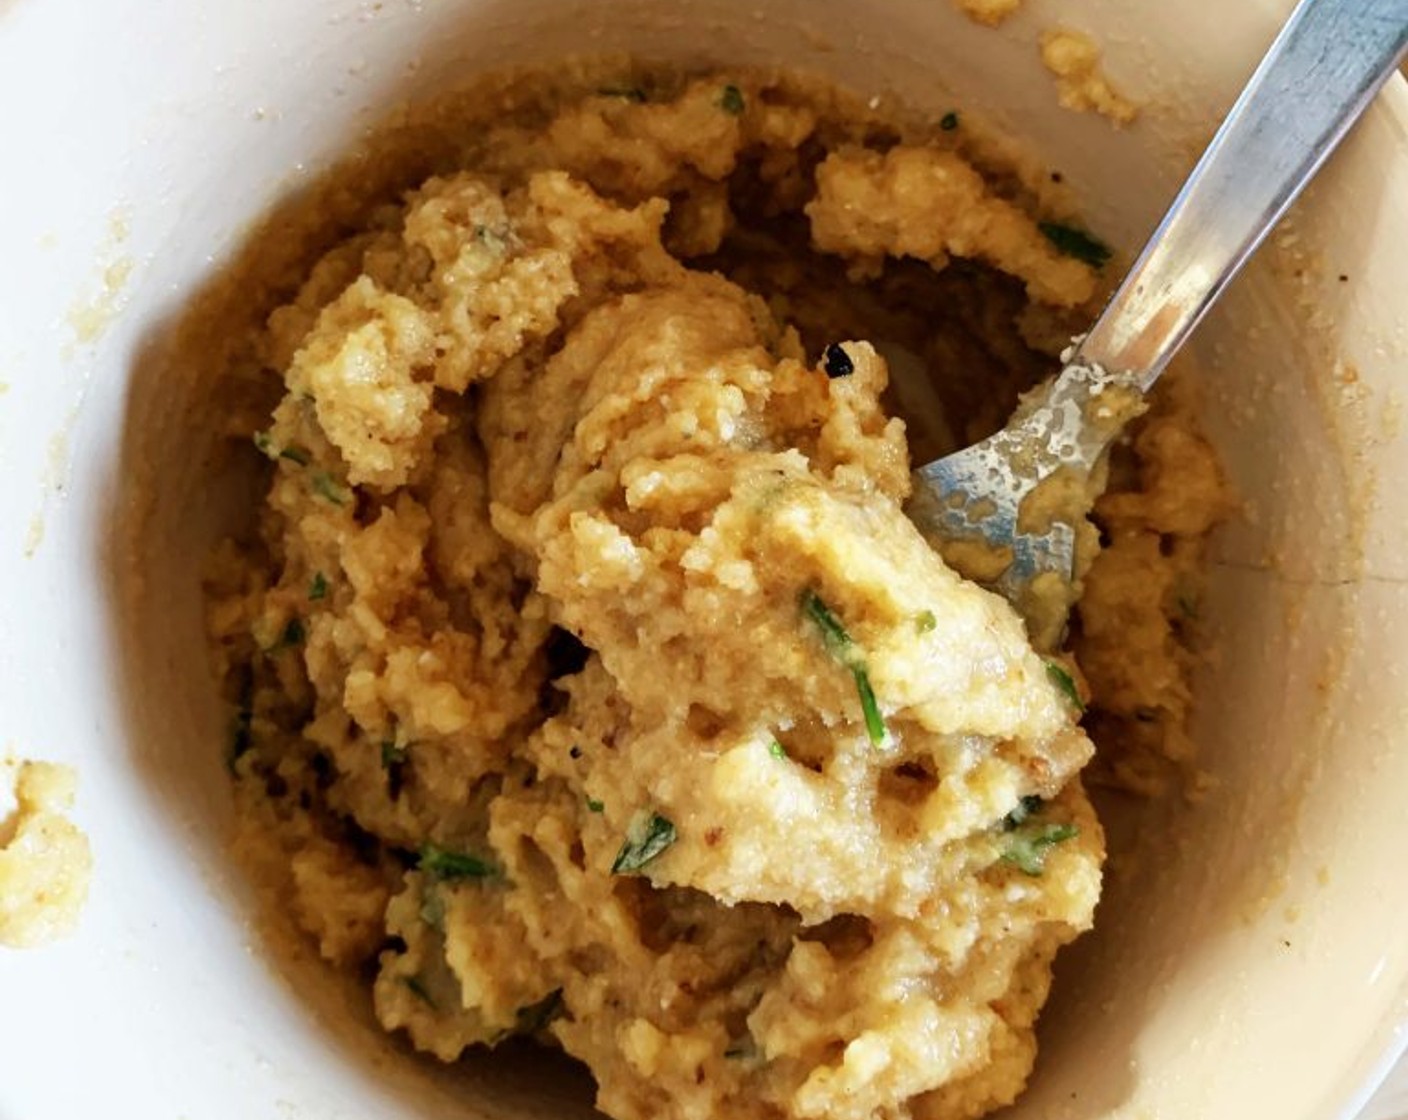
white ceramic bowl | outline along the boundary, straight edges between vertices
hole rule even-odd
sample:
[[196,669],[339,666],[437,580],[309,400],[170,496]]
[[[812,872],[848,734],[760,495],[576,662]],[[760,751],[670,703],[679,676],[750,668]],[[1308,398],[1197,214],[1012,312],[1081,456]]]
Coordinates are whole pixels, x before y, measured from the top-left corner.
[[[83,782],[79,816],[96,846],[96,885],[79,935],[46,951],[0,954],[0,1117],[194,1117],[532,1116],[586,1111],[542,1101],[583,1096],[581,1078],[489,1061],[436,1071],[368,1030],[357,1001],[331,983],[298,995],[257,954],[245,897],[220,848],[228,811],[220,714],[205,675],[196,566],[218,520],[201,465],[200,386],[161,365],[173,317],[263,209],[346,148],[390,103],[505,61],[620,49],[691,61],[793,63],[930,108],[982,112],[1068,176],[1097,228],[1134,247],[1271,36],[1287,5],[1271,0],[1037,0],[999,33],[969,25],[946,0],[437,0],[105,0],[0,0],[0,587],[0,748],[76,762]],[[1396,1048],[1408,990],[1408,879],[1401,871],[1408,785],[1408,554],[1401,550],[1408,457],[1394,378],[1404,370],[1408,274],[1408,88],[1397,78],[1293,220],[1200,333],[1195,345],[1212,374],[1208,420],[1248,513],[1217,540],[1210,610],[1222,647],[1200,691],[1200,732],[1216,787],[1197,803],[1156,806],[1141,826],[1148,857],[1133,881],[1114,873],[1098,930],[1063,961],[1036,1079],[1013,1118],[1126,1117],[1313,1120],[1351,1115]],[[1123,133],[1058,108],[1033,46],[1040,29],[1058,22],[1097,33],[1114,77],[1149,105],[1140,125]],[[144,463],[156,467],[159,497],[148,504],[131,484]]]

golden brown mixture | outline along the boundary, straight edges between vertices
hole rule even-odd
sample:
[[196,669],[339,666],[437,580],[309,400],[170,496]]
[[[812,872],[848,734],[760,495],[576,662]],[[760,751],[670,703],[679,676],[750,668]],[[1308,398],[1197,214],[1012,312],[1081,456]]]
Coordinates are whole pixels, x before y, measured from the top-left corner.
[[1114,88],[1101,68],[1102,52],[1095,42],[1083,33],[1059,27],[1043,33],[1041,40],[1041,55],[1043,63],[1056,79],[1059,104],[1074,111],[1093,111],[1106,117],[1118,127],[1133,122],[1138,114],[1138,107]]
[[1017,11],[1021,5],[1021,0],[956,0],[957,6],[970,18],[976,22],[988,26],[998,26]]
[[14,811],[0,820],[0,944],[17,949],[41,945],[72,932],[86,900],[92,868],[91,850],[86,835],[63,815],[73,802],[78,778],[71,768],[51,763],[27,761],[19,763],[0,761],[0,773],[14,771]]
[[249,862],[331,962],[351,969],[374,964],[377,1017],[441,1060],[521,1034],[564,1048],[596,1075],[601,1109],[616,1117],[971,1117],[1011,1101],[1025,1084],[1054,952],[1091,924],[1104,841],[1079,777],[1095,750],[1078,722],[1091,692],[1113,737],[1148,727],[1135,752],[1105,766],[1155,781],[1187,707],[1187,652],[1170,610],[1191,584],[1205,519],[1166,484],[1191,461],[1218,487],[1213,461],[1172,396],[1144,424],[1101,511],[1115,535],[1091,574],[1076,633],[1090,688],[1070,657],[1043,659],[1009,604],[946,567],[902,514],[912,460],[947,448],[911,444],[889,401],[885,349],[898,346],[931,369],[955,439],[989,431],[1037,377],[1099,287],[1088,235],[1038,220],[1016,176],[985,171],[962,130],[881,122],[842,96],[780,80],[655,77],[505,99],[456,160],[327,252],[249,345],[237,397],[274,399],[252,436],[270,472],[256,538],[223,547],[210,574],[210,628],[227,694],[237,705],[233,760]]

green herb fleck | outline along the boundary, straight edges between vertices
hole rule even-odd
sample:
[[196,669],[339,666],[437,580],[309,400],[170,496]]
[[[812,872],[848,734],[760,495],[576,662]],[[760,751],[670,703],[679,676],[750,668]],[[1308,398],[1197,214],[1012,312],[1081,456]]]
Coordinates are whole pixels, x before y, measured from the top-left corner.
[[311,460],[311,454],[305,449],[296,445],[291,445],[277,449],[269,432],[256,432],[253,437],[254,444],[258,450],[270,459],[276,459],[281,458],[289,460],[301,466],[306,466]]
[[407,751],[405,747],[397,744],[394,739],[383,739],[380,745],[380,754],[382,766],[389,769],[393,766],[403,764],[407,759]]
[[589,797],[586,801],[587,808],[590,812],[599,814],[604,812],[604,802]]
[[789,758],[785,749],[777,739],[772,739],[769,744],[768,749],[769,754],[775,759],[783,762]]
[[745,111],[746,103],[744,96],[736,85],[728,84],[723,88],[718,101],[719,107],[726,113],[733,116],[739,116]]
[[544,1029],[562,1010],[562,989],[556,989],[543,999],[533,1004],[520,1008],[516,1013],[516,1032],[525,1035],[533,1035]]
[[467,854],[447,850],[427,841],[420,849],[418,868],[439,880],[452,880],[472,878],[483,879],[496,875],[496,868],[488,862]]
[[854,371],[854,363],[844,348],[840,344],[832,343],[827,345],[823,353],[823,369],[829,379],[833,379],[851,375]]
[[1035,795],[1024,795],[1020,800],[1017,806],[1003,818],[1003,827],[1005,831],[1013,831],[1041,809],[1044,803],[1042,797]]
[[1112,254],[1110,248],[1086,232],[1075,227],[1055,222],[1043,222],[1038,224],[1041,232],[1060,254],[1077,259],[1097,269],[1107,263]]
[[335,505],[344,506],[351,499],[349,491],[334,480],[330,473],[324,470],[317,470],[311,474],[311,484],[315,493]]
[[1194,595],[1188,592],[1178,594],[1177,601],[1177,606],[1180,613],[1186,620],[1196,620],[1199,615],[1197,600]]
[[438,1010],[437,1005],[418,976],[403,976],[400,981],[414,994],[433,1010]]
[[931,632],[935,630],[937,626],[937,619],[933,611],[929,610],[924,610],[915,616],[915,625],[917,632],[922,634]]
[[677,840],[677,833],[673,823],[658,813],[645,814],[641,812],[633,821],[626,838],[611,867],[612,874],[617,874],[638,871],[661,854]]
[[636,86],[613,86],[611,87],[604,87],[597,90],[598,96],[619,98],[634,103],[644,103],[648,100],[644,90]]
[[1051,661],[1045,662],[1047,674],[1049,679],[1067,699],[1078,712],[1083,713],[1086,707],[1074,680],[1068,671],[1058,663]]
[[941,130],[946,131],[952,131],[958,128],[959,122],[959,114],[955,111],[949,111],[942,116],[939,123]]
[[329,584],[323,573],[320,571],[315,573],[310,582],[307,598],[311,601],[319,601],[327,597],[329,589]]
[[886,740],[886,730],[870,680],[864,656],[835,615],[813,590],[804,591],[801,599],[802,609],[818,627],[828,650],[832,656],[851,671],[856,686],[869,739],[873,745],[880,745]]
[[1048,852],[1055,845],[1078,836],[1078,826],[1067,823],[1023,827],[1010,834],[1008,845],[1001,858],[1005,861],[1013,864],[1027,875],[1038,876],[1043,873]]
[[265,652],[269,654],[278,654],[302,644],[306,638],[306,633],[304,625],[301,619],[296,616],[288,620],[276,641]]
[[886,739],[886,728],[866,670],[853,668],[852,671],[860,699],[868,736],[873,745],[881,745]]
[[803,592],[801,600],[803,610],[819,628],[826,648],[837,660],[849,667],[858,661],[858,652],[852,639],[839,620],[822,599],[810,588]]

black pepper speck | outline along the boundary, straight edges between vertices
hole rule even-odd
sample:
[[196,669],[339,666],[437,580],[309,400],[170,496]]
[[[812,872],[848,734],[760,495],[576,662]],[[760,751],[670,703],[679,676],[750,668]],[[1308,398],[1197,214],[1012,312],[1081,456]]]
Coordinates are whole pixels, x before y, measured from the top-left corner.
[[828,377],[833,379],[850,375],[854,372],[854,363],[841,345],[833,343],[826,346],[823,355],[823,369]]

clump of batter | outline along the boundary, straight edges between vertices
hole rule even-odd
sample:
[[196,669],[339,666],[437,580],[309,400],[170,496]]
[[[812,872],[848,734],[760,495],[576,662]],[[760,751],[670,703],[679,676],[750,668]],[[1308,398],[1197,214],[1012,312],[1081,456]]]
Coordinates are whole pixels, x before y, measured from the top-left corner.
[[73,932],[87,897],[92,870],[91,848],[85,834],[65,816],[76,795],[77,777],[71,768],[51,763],[31,761],[0,763],[0,773],[14,772],[14,811],[0,821],[0,945],[22,949],[42,945]]
[[[444,1061],[519,1034],[560,1046],[593,1070],[602,1110],[615,1117],[972,1117],[1013,1101],[1029,1074],[1054,952],[1089,926],[1100,889],[1103,836],[1080,779],[1095,750],[1079,722],[1091,693],[1072,657],[1039,656],[1010,605],[946,567],[904,516],[912,449],[887,395],[889,370],[867,327],[965,378],[948,399],[958,428],[999,416],[1049,362],[1022,334],[1056,336],[1100,287],[1096,267],[1063,249],[1012,182],[987,177],[954,131],[882,123],[840,96],[777,80],[652,77],[517,102],[461,155],[325,254],[253,341],[255,382],[278,385],[280,400],[251,436],[270,473],[256,540],[224,546],[211,568],[209,627],[234,716],[232,760],[251,862],[329,961],[352,969],[374,963],[377,1017]],[[1161,512],[1132,498],[1117,517],[1157,536]]]
[[1055,28],[1042,33],[1040,49],[1043,63],[1056,80],[1059,104],[1073,111],[1092,111],[1104,116],[1118,127],[1132,123],[1138,115],[1138,106],[1118,91],[1105,75],[1101,65],[1102,51],[1095,41],[1084,33],[1064,28]]

